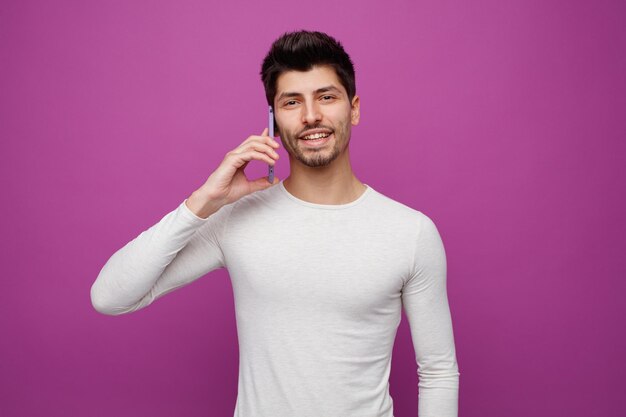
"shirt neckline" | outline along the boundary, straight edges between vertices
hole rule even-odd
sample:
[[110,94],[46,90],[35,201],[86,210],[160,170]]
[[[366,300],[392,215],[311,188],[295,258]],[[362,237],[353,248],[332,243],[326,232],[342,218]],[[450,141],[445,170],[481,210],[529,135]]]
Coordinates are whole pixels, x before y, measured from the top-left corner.
[[321,204],[309,202],[301,199],[291,194],[286,188],[283,183],[284,180],[281,180],[278,185],[283,194],[291,200],[301,205],[309,207],[318,209],[337,210],[346,209],[355,206],[359,204],[367,198],[373,191],[373,190],[369,185],[365,184],[366,188],[364,192],[356,199],[348,203],[340,204]]

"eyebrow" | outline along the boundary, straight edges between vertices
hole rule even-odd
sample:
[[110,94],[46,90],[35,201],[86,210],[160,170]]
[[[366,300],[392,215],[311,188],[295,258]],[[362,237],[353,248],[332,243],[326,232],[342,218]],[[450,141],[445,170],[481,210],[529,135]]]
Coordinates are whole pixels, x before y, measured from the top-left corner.
[[[318,94],[324,92],[330,91],[334,91],[338,93],[342,93],[341,92],[337,87],[330,85],[332,86],[328,86],[320,88],[314,91],[314,94]],[[297,92],[282,92],[277,99],[278,102],[284,98],[291,97],[297,97],[302,95],[301,93]]]

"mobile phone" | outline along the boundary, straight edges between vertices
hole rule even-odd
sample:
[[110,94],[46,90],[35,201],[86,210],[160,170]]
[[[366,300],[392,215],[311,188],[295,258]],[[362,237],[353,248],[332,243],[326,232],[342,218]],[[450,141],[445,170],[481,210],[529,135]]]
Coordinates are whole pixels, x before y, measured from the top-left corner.
[[[269,106],[269,135],[273,140],[274,136],[274,114],[272,106]],[[273,165],[269,165],[268,170],[268,179],[269,183],[273,183],[274,179],[274,167]]]

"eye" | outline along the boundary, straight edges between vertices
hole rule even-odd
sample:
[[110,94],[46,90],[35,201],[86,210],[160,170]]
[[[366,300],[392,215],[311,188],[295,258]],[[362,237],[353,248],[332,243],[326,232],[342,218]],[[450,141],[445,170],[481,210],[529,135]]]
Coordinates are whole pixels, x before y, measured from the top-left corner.
[[291,101],[285,102],[285,105],[289,105],[291,103],[295,103],[295,101],[293,100],[289,100]]
[[[322,97],[324,99],[326,98],[333,99],[334,97],[330,95],[327,95]],[[327,101],[329,100],[324,100]]]

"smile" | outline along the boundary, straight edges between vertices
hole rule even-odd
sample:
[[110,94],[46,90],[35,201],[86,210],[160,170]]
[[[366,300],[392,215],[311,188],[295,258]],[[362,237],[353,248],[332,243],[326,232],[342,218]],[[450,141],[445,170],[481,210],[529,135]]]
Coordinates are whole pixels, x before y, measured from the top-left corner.
[[330,136],[331,133],[317,133],[315,134],[309,135],[302,138],[302,139],[307,140],[309,140],[323,138]]
[[316,134],[308,136],[306,136],[300,139],[305,145],[310,146],[317,146],[322,145],[328,142],[330,138],[333,134],[329,134]]

